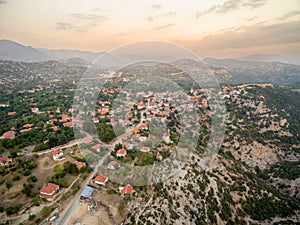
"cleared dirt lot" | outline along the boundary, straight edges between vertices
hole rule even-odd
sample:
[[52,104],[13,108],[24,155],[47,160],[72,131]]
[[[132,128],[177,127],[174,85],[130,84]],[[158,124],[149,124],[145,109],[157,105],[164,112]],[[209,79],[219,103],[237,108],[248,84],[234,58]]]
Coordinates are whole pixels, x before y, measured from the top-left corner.
[[97,207],[96,211],[88,211],[88,205],[89,204],[85,203],[80,207],[79,213],[78,215],[74,217],[71,221],[71,224],[81,223],[81,225],[99,224],[100,225],[111,225],[113,224],[109,218],[107,213],[104,208],[100,206],[98,207]]
[[98,205],[95,210],[88,210],[88,203],[83,203],[80,208],[77,214],[71,218],[71,224],[74,224],[79,223],[87,225],[92,224],[109,225],[116,224],[120,224],[123,219],[124,219],[122,215],[126,215],[126,208],[121,216],[120,213],[119,215],[118,208],[119,204],[123,201],[122,197],[120,195],[116,194],[108,194],[105,189],[107,188],[101,187],[102,190],[98,190],[97,193],[95,200],[97,202],[101,202],[101,205]]

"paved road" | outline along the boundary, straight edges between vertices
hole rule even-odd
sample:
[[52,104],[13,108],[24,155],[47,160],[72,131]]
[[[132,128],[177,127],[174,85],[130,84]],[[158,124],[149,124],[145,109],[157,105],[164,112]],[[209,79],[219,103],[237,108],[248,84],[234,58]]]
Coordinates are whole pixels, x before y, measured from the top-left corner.
[[[84,183],[81,188],[76,195],[75,198],[70,204],[63,212],[60,216],[60,218],[58,224],[59,225],[70,224],[69,221],[71,218],[73,214],[74,216],[79,209],[79,207],[80,195],[83,189],[89,182],[93,177],[94,176],[94,172],[92,172]],[[97,165],[96,165],[94,170],[97,171],[97,169],[101,164],[102,166],[103,161],[110,152],[108,152],[102,159],[98,161]]]
[[[61,213],[60,218],[57,224],[60,225],[68,225],[70,224],[70,220],[72,216],[73,215],[77,215],[76,213],[78,212],[79,208],[80,195],[83,189],[87,184],[88,186],[89,181],[93,178],[94,174],[98,172],[98,167],[102,165],[104,160],[111,154],[111,152],[114,148],[115,144],[119,143],[119,140],[126,134],[123,134],[108,144],[105,145],[108,149],[107,153],[99,160],[97,164],[94,168],[94,172],[92,172],[84,183],[81,188],[76,195],[74,199],[69,205],[69,206],[65,208],[65,210]],[[84,132],[82,132],[88,136],[84,138],[84,140],[91,137],[88,133]]]

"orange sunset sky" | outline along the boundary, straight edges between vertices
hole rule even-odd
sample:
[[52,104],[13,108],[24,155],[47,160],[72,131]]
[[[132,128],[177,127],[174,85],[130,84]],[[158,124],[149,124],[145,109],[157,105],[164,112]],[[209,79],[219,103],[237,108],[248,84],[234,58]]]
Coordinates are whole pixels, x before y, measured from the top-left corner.
[[9,39],[23,44],[41,48],[86,50],[98,52],[107,50],[129,42],[151,40],[168,41],[183,45],[189,48],[201,56],[226,57],[241,57],[252,54],[276,54],[300,59],[300,0],[175,0],[85,0],[0,0],[0,39]]

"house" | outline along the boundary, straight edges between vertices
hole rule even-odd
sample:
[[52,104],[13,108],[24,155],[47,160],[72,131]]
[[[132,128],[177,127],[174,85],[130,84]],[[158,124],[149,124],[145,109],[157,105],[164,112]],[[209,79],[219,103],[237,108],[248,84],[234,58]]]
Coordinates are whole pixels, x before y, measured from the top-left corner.
[[71,122],[66,122],[62,124],[64,125],[62,126],[67,127],[73,127],[73,123]]
[[5,166],[8,165],[11,161],[12,163],[12,159],[7,156],[1,156],[0,159],[0,166]]
[[102,146],[99,144],[97,144],[91,147],[99,153],[100,152],[100,148]]
[[82,200],[88,200],[93,198],[94,191],[95,189],[89,186],[86,186],[81,193],[80,198]]
[[111,170],[115,170],[115,169],[118,164],[116,161],[112,161],[108,164],[107,168]]
[[31,108],[31,112],[36,113],[40,112],[39,111],[39,109],[37,108]]
[[148,125],[146,123],[142,123],[139,125],[139,129],[144,130],[148,130]]
[[125,185],[124,187],[120,187],[119,189],[122,195],[123,194],[129,194],[129,195],[133,193],[134,191],[133,186],[129,184]]
[[11,116],[16,115],[16,112],[8,112],[8,116]]
[[137,107],[140,111],[141,109],[145,108],[145,106],[143,102],[139,102],[137,106]]
[[145,146],[141,147],[140,151],[145,152],[149,152],[151,150],[149,149],[151,148]]
[[79,162],[78,161],[74,162],[74,163],[78,169],[79,170],[84,167],[86,167],[86,163],[82,162]]
[[58,131],[59,130],[59,126],[53,126],[52,129],[54,131]]
[[139,132],[139,128],[137,127],[133,128],[131,131],[134,133],[138,133]]
[[93,118],[93,122],[95,123],[99,123],[99,119],[97,118]]
[[64,154],[62,150],[58,149],[59,150],[56,150],[52,152],[53,160],[57,161],[65,159],[64,158]]
[[15,132],[11,130],[9,131],[8,131],[2,134],[2,137],[1,135],[0,139],[8,138],[9,139],[14,139],[15,137]]
[[26,124],[22,126],[27,129],[29,128],[32,128],[33,126],[33,124]]
[[119,149],[116,153],[116,156],[119,157],[125,157],[127,153],[127,151],[126,150],[122,148],[123,149]]
[[31,130],[31,128],[27,128],[29,129],[24,129],[20,130],[20,133],[25,133]]
[[168,144],[169,142],[170,144],[170,135],[167,131],[166,133],[164,133],[162,138],[164,142]]
[[93,179],[92,178],[91,183],[95,183],[99,185],[105,185],[108,180],[108,177],[100,175],[98,175]]
[[66,122],[70,120],[71,119],[69,115],[65,114],[63,114],[62,113],[60,122]]
[[45,198],[46,200],[51,201],[56,197],[59,191],[59,186],[55,184],[51,183],[48,183],[48,184],[40,189],[39,195],[41,198]]

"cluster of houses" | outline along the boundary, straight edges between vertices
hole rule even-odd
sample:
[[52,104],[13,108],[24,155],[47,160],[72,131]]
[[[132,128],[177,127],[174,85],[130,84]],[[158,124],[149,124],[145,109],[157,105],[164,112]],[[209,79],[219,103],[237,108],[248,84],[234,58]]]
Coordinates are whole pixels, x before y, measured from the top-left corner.
[[12,158],[10,158],[6,155],[2,155],[4,156],[0,156],[0,166],[7,166],[12,162]]
[[[90,184],[95,184],[105,186],[105,185],[108,181],[108,177],[101,175],[96,175],[90,182]],[[131,184],[127,184],[124,186],[119,187],[119,192],[124,195],[125,194],[130,194],[134,193],[134,189],[132,185]]]
[[[54,184],[52,183],[48,183],[40,189],[39,194],[40,197],[45,199],[49,201],[51,201],[55,199],[59,193],[59,185]],[[65,157],[63,151],[59,149],[52,151],[52,154],[53,160],[58,161],[65,159]],[[78,169],[79,170],[84,167],[86,167],[86,163],[82,162],[75,161],[74,163]]]
[[[73,122],[73,118],[67,114],[61,114],[61,119],[50,119],[50,120],[46,122],[46,124],[50,124],[53,131],[55,131],[59,130],[59,126],[55,125],[55,122],[59,122],[63,124],[63,126],[68,127],[72,127],[74,126]],[[14,127],[13,126],[10,130],[4,133],[0,136],[0,139],[8,138],[9,139],[14,139],[16,136],[16,132]],[[25,133],[37,127],[33,124],[26,123],[28,124],[24,124],[22,128],[19,131],[20,134]],[[40,113],[39,108],[31,108],[31,112],[34,113]],[[8,116],[12,116],[16,114],[16,112],[8,112]],[[60,114],[60,110],[59,107],[56,111],[57,113],[59,112]],[[50,116],[54,116],[55,115],[51,115],[50,112],[48,112]],[[69,112],[73,110],[72,109],[70,110],[69,108]],[[46,132],[46,129],[44,129],[44,132]]]

